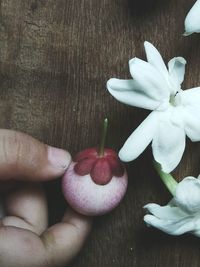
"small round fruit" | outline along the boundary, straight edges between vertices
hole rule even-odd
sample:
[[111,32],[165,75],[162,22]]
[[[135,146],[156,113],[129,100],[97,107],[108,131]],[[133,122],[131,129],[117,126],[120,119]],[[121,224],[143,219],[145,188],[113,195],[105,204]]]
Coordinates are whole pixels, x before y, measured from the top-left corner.
[[64,197],[73,209],[82,214],[92,216],[102,215],[109,212],[119,204],[126,192],[128,181],[126,170],[120,161],[115,151],[109,149],[105,149],[103,155],[99,155],[97,148],[90,148],[78,153],[74,160],[70,165],[65,174],[62,181],[62,186]]

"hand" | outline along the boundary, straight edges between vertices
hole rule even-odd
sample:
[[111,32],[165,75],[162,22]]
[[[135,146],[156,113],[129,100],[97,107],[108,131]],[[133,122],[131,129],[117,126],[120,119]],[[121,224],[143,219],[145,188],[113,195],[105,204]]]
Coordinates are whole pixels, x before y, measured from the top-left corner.
[[50,267],[65,266],[75,256],[82,246],[89,232],[91,225],[89,219],[72,211],[66,212],[61,222],[47,229],[48,221],[48,215],[46,199],[41,186],[38,182],[53,179],[62,175],[68,166],[71,160],[69,153],[63,150],[51,147],[43,144],[31,137],[21,133],[8,130],[0,130],[0,189],[1,195],[4,201],[6,216],[0,218],[0,267]]

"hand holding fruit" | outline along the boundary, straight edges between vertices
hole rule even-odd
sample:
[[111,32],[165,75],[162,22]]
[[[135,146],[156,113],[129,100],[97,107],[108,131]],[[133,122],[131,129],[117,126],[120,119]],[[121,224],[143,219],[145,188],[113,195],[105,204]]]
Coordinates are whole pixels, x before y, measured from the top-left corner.
[[0,192],[1,196],[5,201],[4,205],[6,214],[0,216],[0,267],[20,267],[35,266],[39,267],[60,266],[65,266],[76,254],[81,248],[90,230],[91,224],[89,219],[73,211],[67,211],[63,217],[62,222],[56,224],[48,228],[48,216],[47,201],[45,195],[39,182],[51,180],[63,175],[71,160],[69,153],[61,149],[54,148],[46,145],[25,134],[13,131],[0,129]]

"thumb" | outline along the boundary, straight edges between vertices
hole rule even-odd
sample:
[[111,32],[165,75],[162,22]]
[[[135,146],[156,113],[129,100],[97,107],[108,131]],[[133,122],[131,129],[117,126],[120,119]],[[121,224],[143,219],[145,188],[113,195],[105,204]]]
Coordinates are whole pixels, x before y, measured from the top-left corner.
[[56,224],[52,226],[48,229],[41,235],[41,239],[46,249],[46,258],[48,262],[52,263],[52,266],[64,266],[71,261],[80,250],[83,246],[84,243],[90,232],[92,224],[92,218],[81,215],[70,209],[65,213],[62,222]]
[[56,177],[60,176],[64,173],[68,166],[71,160],[70,154],[66,151],[46,145],[33,138],[30,136],[23,133],[9,130],[1,129],[0,132],[0,180],[7,180],[11,179],[18,180],[42,181],[52,179]]

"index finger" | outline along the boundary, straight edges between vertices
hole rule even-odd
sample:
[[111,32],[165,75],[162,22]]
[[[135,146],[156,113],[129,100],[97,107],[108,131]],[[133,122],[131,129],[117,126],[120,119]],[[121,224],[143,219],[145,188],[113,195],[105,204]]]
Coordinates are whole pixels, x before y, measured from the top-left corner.
[[0,132],[0,180],[9,180],[13,179],[15,180],[36,181],[40,181],[49,180],[62,175],[67,168],[71,160],[71,156],[67,151],[57,148],[52,147],[44,144],[35,139],[30,136],[23,133],[9,130],[1,129]]

